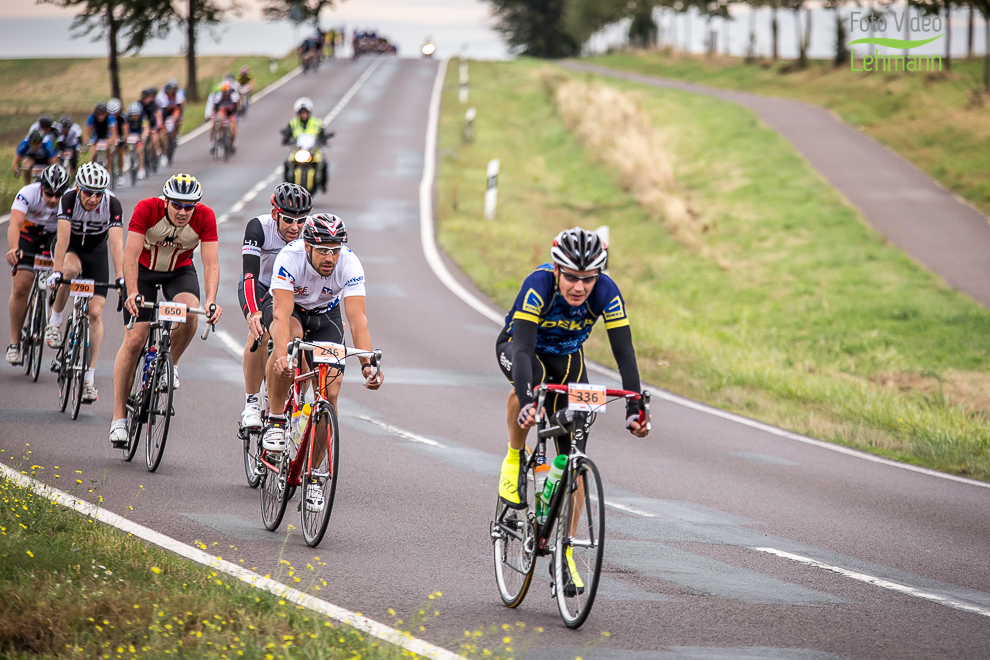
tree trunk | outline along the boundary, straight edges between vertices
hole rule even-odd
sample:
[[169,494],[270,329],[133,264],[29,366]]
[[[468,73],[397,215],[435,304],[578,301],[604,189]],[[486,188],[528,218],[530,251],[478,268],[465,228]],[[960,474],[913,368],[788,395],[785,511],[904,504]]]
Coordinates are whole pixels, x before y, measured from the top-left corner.
[[798,64],[799,68],[805,68],[807,64],[806,56],[800,18],[800,8],[794,10],[796,35],[797,39],[798,53]]
[[114,4],[108,4],[107,9],[108,49],[108,69],[111,86],[111,96],[115,98],[121,98],[121,92],[118,61],[118,53],[117,36],[119,29],[119,22],[117,18],[114,14]]
[[973,54],[974,21],[974,9],[971,5],[969,12],[968,34],[967,53],[967,60],[972,58]]
[[779,32],[778,27],[777,10],[774,6],[771,10],[772,21],[771,22],[772,46],[772,58],[774,62],[778,61],[778,36]]
[[686,20],[686,25],[685,29],[686,33],[686,50],[689,54],[692,51],[691,46],[691,17],[690,8],[685,12]]
[[985,34],[987,46],[984,59],[984,88],[986,92],[990,92],[990,13],[985,18]]
[[[910,10],[910,5],[906,3],[904,19],[905,24],[904,33],[904,37],[905,41],[910,40],[910,22],[909,18]],[[905,60],[906,62],[910,55],[908,48],[904,48],[904,53]]]
[[945,57],[946,65],[946,70],[951,70],[951,3],[946,3],[946,53]]
[[756,41],[756,27],[755,20],[756,10],[755,6],[750,8],[749,33],[749,38],[746,61],[750,62],[754,61],[756,57],[755,49]]
[[199,97],[196,64],[196,0],[189,0],[188,9],[187,26],[187,50],[186,54],[187,66],[187,74],[186,95],[188,99],[194,102],[199,101]]

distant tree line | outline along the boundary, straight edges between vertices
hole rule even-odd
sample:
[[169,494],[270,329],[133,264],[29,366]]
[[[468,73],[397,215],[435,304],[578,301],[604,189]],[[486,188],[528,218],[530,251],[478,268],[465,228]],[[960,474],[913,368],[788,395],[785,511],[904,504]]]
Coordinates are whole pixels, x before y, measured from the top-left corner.
[[[138,53],[150,40],[165,37],[174,29],[182,31],[186,39],[185,54],[187,67],[186,96],[193,101],[199,100],[196,64],[197,41],[200,28],[214,29],[230,14],[239,15],[242,9],[237,0],[36,0],[41,4],[51,4],[65,8],[77,8],[81,11],[76,16],[71,27],[77,33],[73,36],[92,36],[94,41],[106,40],[108,45],[108,67],[112,97],[121,97],[118,61],[120,56],[129,53]],[[297,23],[311,22],[318,25],[320,12],[332,6],[335,0],[266,0],[262,14],[269,20],[289,19]]]
[[[558,58],[578,55],[591,36],[603,28],[624,19],[629,19],[629,40],[631,45],[642,47],[657,45],[659,30],[655,15],[665,12],[678,15],[693,11],[705,19],[707,30],[706,42],[710,51],[715,49],[712,26],[715,20],[731,21],[730,4],[746,4],[751,10],[769,9],[772,60],[777,60],[779,51],[779,23],[781,9],[795,21],[799,67],[807,67],[812,25],[812,12],[808,0],[491,0],[497,20],[497,27],[513,50],[519,54],[544,58]],[[944,60],[946,68],[951,68],[951,36],[947,30],[950,11],[969,10],[967,57],[972,57],[976,17],[982,18],[987,43],[990,44],[990,0],[906,0],[912,12],[927,17],[941,17],[946,31]],[[893,11],[904,11],[904,0],[823,0],[822,7],[835,12],[834,62],[837,66],[849,61],[848,30],[839,12],[846,6],[862,7],[864,16],[870,18],[871,31],[877,20]],[[755,57],[755,11],[750,11],[749,58]],[[990,91],[990,47],[984,57],[984,85]],[[910,22],[902,19],[905,39],[910,39]]]

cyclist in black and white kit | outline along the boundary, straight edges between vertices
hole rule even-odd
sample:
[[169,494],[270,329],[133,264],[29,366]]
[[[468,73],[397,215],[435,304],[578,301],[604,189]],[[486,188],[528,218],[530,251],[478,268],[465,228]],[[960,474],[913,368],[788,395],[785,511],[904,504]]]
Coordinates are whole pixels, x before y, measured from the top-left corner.
[[256,216],[246,226],[242,248],[243,273],[237,290],[242,311],[247,321],[249,330],[242,361],[245,384],[245,407],[241,417],[241,428],[256,428],[262,425],[260,391],[265,374],[267,350],[250,350],[256,339],[261,347],[267,346],[268,334],[262,323],[262,301],[269,290],[275,258],[285,245],[299,238],[308,213],[312,210],[312,197],[304,187],[290,183],[282,183],[275,188],[271,198],[272,214]]
[[[340,218],[334,215],[321,213],[308,217],[301,237],[280,251],[273,264],[271,287],[263,302],[263,324],[272,334],[274,349],[268,363],[266,377],[270,402],[284,402],[292,382],[292,366],[288,364],[287,344],[297,337],[307,341],[345,342],[340,307],[344,307],[354,347],[371,352],[372,346],[366,313],[364,269],[357,256],[345,245],[347,238],[346,228]],[[285,447],[286,418],[280,415],[270,415],[262,442],[265,450],[281,452]],[[376,373],[368,357],[360,357],[362,376],[369,379],[364,387],[376,391],[384,381],[380,367]],[[328,384],[326,399],[336,407],[341,382],[339,378]]]
[[[122,208],[118,200],[107,189],[110,184],[110,174],[102,165],[91,162],[80,166],[76,179],[76,188],[63,195],[58,209],[58,227],[54,258],[54,270],[48,281],[49,288],[63,276],[67,279],[80,277],[101,282],[109,282],[108,248],[113,261],[117,281],[123,281],[123,245]],[[91,361],[84,379],[83,402],[92,403],[97,397],[94,375],[103,335],[102,314],[107,292],[106,286],[97,288],[89,306]],[[68,286],[62,285],[58,291],[45,334],[46,343],[53,348],[60,347],[63,312],[68,296]]]
[[[7,265],[29,267],[34,264],[34,256],[51,251],[55,240],[57,224],[57,210],[60,198],[69,185],[69,176],[61,165],[53,164],[44,170],[39,182],[27,185],[18,192],[12,205],[7,234],[8,240]],[[34,281],[34,273],[26,268],[13,275],[12,288],[8,309],[10,318],[11,340],[6,353],[6,361],[14,366],[22,363],[21,347],[19,342],[21,330],[27,312],[28,300]]]

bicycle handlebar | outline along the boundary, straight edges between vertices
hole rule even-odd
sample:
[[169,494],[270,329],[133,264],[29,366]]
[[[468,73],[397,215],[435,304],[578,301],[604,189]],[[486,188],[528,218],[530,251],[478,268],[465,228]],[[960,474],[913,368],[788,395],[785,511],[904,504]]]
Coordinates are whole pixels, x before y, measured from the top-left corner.
[[[214,314],[216,309],[216,304],[211,304],[209,309],[203,308],[187,308],[185,313],[190,314],[190,313],[200,315],[208,318]],[[170,301],[145,302],[143,296],[137,295],[135,301],[138,307],[144,309],[157,309],[164,302]],[[211,329],[215,330],[215,324],[211,323],[207,323],[201,338],[206,341]],[[132,316],[127,325],[127,329],[132,329],[137,321],[137,316]]]
[[[381,349],[376,349],[369,351],[345,346],[345,358],[350,357],[370,357],[370,364],[374,370],[371,376],[365,380],[365,385],[378,378],[380,364],[382,359],[382,353]],[[290,368],[294,364],[299,351],[304,350],[314,350],[318,346],[297,338],[287,345],[287,352],[290,356],[289,361]]]
[[[636,421],[641,425],[645,423],[649,431],[651,428],[651,422],[649,410],[651,397],[650,391],[645,390],[640,393],[619,389],[614,389],[606,388],[605,393],[607,397],[619,397],[638,402],[639,415]],[[565,384],[548,384],[544,383],[533,387],[534,395],[539,397],[547,392],[562,393],[566,394],[569,390],[569,386]]]

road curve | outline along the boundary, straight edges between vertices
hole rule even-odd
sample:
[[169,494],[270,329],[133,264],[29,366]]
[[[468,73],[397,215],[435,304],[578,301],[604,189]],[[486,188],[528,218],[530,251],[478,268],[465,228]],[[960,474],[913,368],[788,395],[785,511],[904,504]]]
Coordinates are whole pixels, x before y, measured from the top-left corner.
[[[302,569],[316,555],[324,561],[322,598],[389,624],[391,607],[405,620],[436,590],[444,593],[422,637],[456,651],[466,630],[522,620],[527,632],[513,644],[530,658],[880,658],[985,658],[990,645],[989,489],[898,469],[808,445],[669,402],[656,404],[652,436],[640,441],[622,430],[618,415],[602,415],[588,450],[600,466],[609,502],[605,578],[591,618],[579,632],[565,629],[550,598],[546,564],[541,562],[531,594],[517,611],[501,607],[494,584],[488,523],[494,508],[497,469],[505,447],[504,398],[508,390],[492,356],[496,327],[439,283],[423,256],[419,236],[418,198],[429,100],[437,62],[388,58],[380,63],[333,121],[330,194],[317,198],[317,208],[337,212],[348,224],[351,246],[366,264],[372,338],[385,352],[386,385],[377,393],[365,391],[348,375],[340,406],[342,428],[341,479],[327,537],[315,552],[306,547],[297,529],[272,535],[261,527],[259,493],[246,487],[235,428],[244,397],[239,362],[220,340],[195,341],[182,364],[174,424],[161,468],[152,476],[139,460],[127,465],[108,447],[112,358],[122,336],[119,320],[110,321],[96,379],[102,396],[74,422],[54,411],[55,387],[51,373],[34,384],[10,367],[0,368],[0,449],[62,474],[63,481],[76,469],[99,484],[106,507],[187,543],[200,539],[222,556],[276,576],[281,558]],[[269,177],[284,154],[275,131],[290,116],[293,99],[304,94],[314,98],[319,116],[329,112],[366,71],[372,60],[334,62],[313,75],[299,76],[256,104],[241,126],[241,149],[226,166],[209,160],[205,138],[195,138],[178,152],[175,169],[194,173],[204,183],[205,201],[229,219],[220,227],[222,330],[242,342],[246,326],[237,313],[236,287],[244,222],[269,207],[267,190],[230,212],[258,182]],[[158,191],[159,177],[119,193],[125,209]],[[291,503],[285,521],[298,527],[298,515]]]

